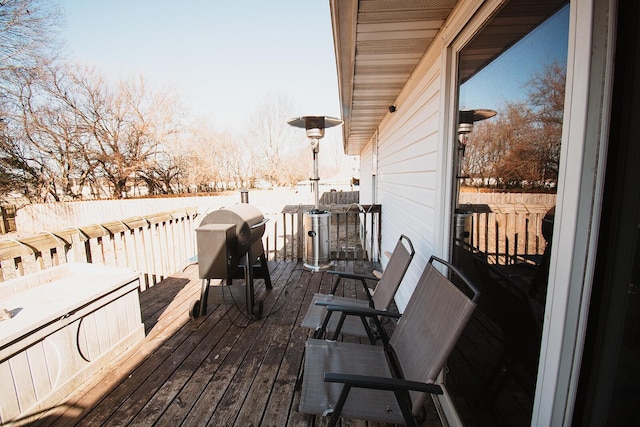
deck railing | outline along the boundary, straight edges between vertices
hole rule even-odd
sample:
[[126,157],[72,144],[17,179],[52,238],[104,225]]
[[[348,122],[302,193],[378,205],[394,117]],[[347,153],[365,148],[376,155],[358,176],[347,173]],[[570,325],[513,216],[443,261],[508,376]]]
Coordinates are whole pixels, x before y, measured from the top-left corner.
[[[181,270],[191,262],[196,254],[195,229],[199,222],[197,208],[185,208],[161,213],[51,232],[47,231],[29,237],[0,239],[0,282],[68,262],[88,262],[133,268],[143,275],[142,286],[146,288],[154,285],[169,275]],[[467,232],[464,236],[465,243],[486,254],[493,263],[507,264],[524,260],[533,261],[543,253],[546,243],[541,231],[543,219],[549,206],[539,205],[464,205],[473,213],[468,217]],[[366,259],[379,262],[381,235],[381,205],[346,204],[325,207],[331,212],[331,237],[330,258],[335,259]],[[263,242],[268,260],[301,260],[303,252],[303,214],[312,207],[305,205],[287,205],[280,212],[264,214],[272,220],[267,223]]]
[[[465,244],[486,255],[490,262],[497,264],[511,264],[517,262],[536,262],[543,253],[547,243],[542,233],[542,226],[545,216],[551,207],[546,205],[504,204],[467,204],[462,207],[471,214],[467,217],[463,216],[457,219],[459,220],[466,218],[465,230],[464,234],[457,234],[456,238],[461,238]],[[462,223],[456,223],[456,227],[462,225]]]
[[[196,207],[154,214],[51,232],[45,231],[29,237],[0,239],[0,282],[69,262],[85,262],[133,268],[142,274],[141,286],[146,289],[193,262],[196,254],[195,229],[200,221]],[[331,259],[377,259],[380,245],[380,206],[352,205],[334,205],[329,208],[332,214],[332,236]],[[285,207],[280,213],[264,214],[272,220],[267,223],[263,242],[268,260],[298,260],[302,258],[302,214],[311,207],[300,205]]]
[[53,232],[45,231],[32,236],[17,239],[7,238],[0,239],[0,280],[5,280],[69,262],[85,262],[133,268],[142,274],[141,286],[145,288],[154,285],[169,275],[184,268],[195,252],[194,230],[196,226],[197,208],[187,208],[138,217],[62,230]]
[[[331,259],[347,260],[360,259],[367,259],[375,262],[379,261],[381,230],[381,205],[362,205],[355,203],[324,206],[323,208],[331,213],[331,226],[330,255]],[[314,208],[310,205],[286,205],[282,211],[282,217],[281,240],[277,246],[280,251],[278,258],[289,260],[300,260],[303,256],[303,242],[304,234],[298,231],[303,230],[303,221],[304,213]]]

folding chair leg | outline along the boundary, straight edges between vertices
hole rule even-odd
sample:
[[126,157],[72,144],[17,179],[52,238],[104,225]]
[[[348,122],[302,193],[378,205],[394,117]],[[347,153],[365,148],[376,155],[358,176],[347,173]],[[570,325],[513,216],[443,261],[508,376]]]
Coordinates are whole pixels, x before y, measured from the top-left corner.
[[351,388],[351,384],[344,384],[339,398],[333,410],[328,426],[331,427],[335,427],[340,418],[341,412],[343,408]]
[[307,426],[312,427],[316,426],[315,425],[315,420],[316,418],[314,414],[309,414],[307,417]]
[[342,280],[341,276],[338,275],[334,284],[332,288],[330,293],[333,294],[335,294],[339,285],[341,280]]
[[304,355],[303,357],[303,366],[301,367],[295,383],[295,390],[298,391],[300,390],[302,385],[304,373]]
[[508,355],[503,353],[491,371],[486,384],[484,385],[480,394],[477,398],[474,405],[476,407],[485,402],[489,404],[493,404],[505,383],[514,363],[510,363]]
[[[324,317],[322,325],[313,332],[312,338],[317,339],[322,339],[325,335],[333,312],[328,312]],[[341,323],[336,332],[336,336],[338,335],[337,333],[341,328]],[[344,322],[344,316],[343,314],[342,322]]]

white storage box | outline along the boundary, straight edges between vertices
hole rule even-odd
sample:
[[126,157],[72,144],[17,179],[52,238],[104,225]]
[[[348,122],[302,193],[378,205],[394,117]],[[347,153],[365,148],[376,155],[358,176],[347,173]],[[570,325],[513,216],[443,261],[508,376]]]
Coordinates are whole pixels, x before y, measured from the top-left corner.
[[139,297],[139,273],[129,269],[90,264],[65,264],[0,284],[0,308],[11,312],[12,318],[0,322],[0,423],[8,423],[14,420],[27,418],[56,404],[103,366],[129,347],[144,337],[144,326],[141,320]]

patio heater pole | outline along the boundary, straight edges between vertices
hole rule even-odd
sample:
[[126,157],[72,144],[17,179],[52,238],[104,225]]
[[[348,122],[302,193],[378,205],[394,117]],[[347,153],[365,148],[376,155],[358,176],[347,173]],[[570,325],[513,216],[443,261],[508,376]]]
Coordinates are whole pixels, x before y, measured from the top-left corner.
[[458,149],[456,179],[456,207],[454,211],[454,242],[456,246],[462,246],[464,242],[469,242],[469,236],[472,212],[461,207],[459,201],[461,180],[467,178],[460,175],[462,167],[462,163],[465,153],[469,135],[473,130],[474,122],[485,120],[494,116],[498,113],[494,110],[482,109],[477,109],[473,110],[460,110],[458,120]]
[[319,142],[319,138],[313,138],[312,141],[313,170],[313,176],[312,178],[315,204],[314,202],[314,209],[317,210],[319,209],[319,181],[318,162]]
[[295,127],[304,128],[311,143],[313,159],[313,176],[311,180],[313,184],[314,200],[314,209],[303,213],[303,262],[305,267],[313,271],[329,268],[333,265],[330,259],[330,212],[321,210],[319,204],[319,181],[318,164],[319,140],[324,137],[326,128],[342,124],[342,120],[334,118],[321,116],[305,116],[288,120],[288,124]]

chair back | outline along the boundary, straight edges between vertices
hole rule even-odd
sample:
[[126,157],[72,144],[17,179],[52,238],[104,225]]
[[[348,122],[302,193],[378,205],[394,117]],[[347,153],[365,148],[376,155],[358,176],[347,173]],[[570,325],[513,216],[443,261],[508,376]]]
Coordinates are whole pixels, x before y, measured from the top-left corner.
[[[404,378],[410,380],[428,383],[434,383],[475,308],[480,293],[475,286],[450,264],[436,257],[431,257],[418,282],[405,310],[396,327],[390,341]],[[437,261],[446,266],[457,275],[471,291],[475,295],[471,298],[433,266],[433,261]],[[414,416],[420,413],[426,394],[417,392],[410,392]]]
[[415,253],[412,243],[407,236],[401,235],[392,253],[388,263],[376,287],[372,297],[375,309],[385,310],[389,307]]

